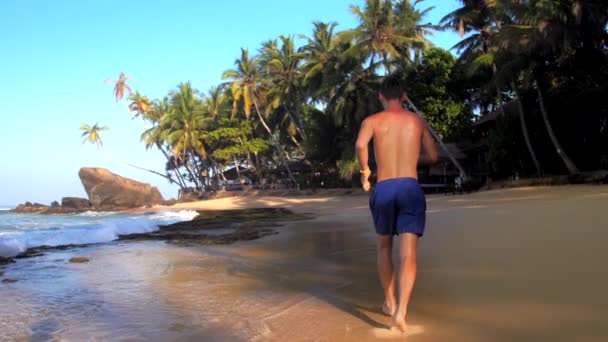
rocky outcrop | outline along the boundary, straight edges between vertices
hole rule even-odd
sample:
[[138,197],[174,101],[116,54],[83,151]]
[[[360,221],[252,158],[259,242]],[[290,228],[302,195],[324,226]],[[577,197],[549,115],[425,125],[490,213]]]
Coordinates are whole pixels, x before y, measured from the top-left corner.
[[162,204],[164,200],[158,189],[149,184],[122,177],[103,168],[82,168],[79,172],[79,176],[91,203],[96,210],[118,210]]
[[88,199],[75,197],[64,197],[63,199],[62,197],[62,202],[61,206],[65,208],[80,209],[89,209],[93,208],[91,203]]
[[12,213],[20,213],[55,214],[69,214],[83,212],[92,209],[88,200],[84,199],[87,204],[86,206],[64,206],[60,205],[57,201],[52,202],[50,207],[42,204],[28,202],[19,205],[15,208],[9,211]]
[[32,204],[31,202],[27,202],[23,204],[20,204],[15,208],[9,211],[12,213],[40,213],[45,211],[49,209],[49,206],[37,203]]

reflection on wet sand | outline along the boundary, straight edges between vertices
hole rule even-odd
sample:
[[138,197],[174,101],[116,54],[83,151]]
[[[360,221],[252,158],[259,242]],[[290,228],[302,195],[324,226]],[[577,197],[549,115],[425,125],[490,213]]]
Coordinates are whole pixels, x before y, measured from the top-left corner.
[[[232,207],[254,207],[264,203],[321,215],[314,220],[296,222],[277,228],[278,234],[258,240],[225,246],[182,247],[158,242],[118,243],[25,260],[7,269],[6,273],[20,282],[0,288],[0,295],[14,307],[0,306],[0,325],[11,324],[13,335],[0,332],[0,337],[31,337],[36,335],[71,340],[93,339],[122,340],[215,340],[328,341],[403,340],[404,335],[387,330],[390,318],[380,312],[382,294],[376,277],[374,235],[364,195],[310,200],[265,199],[261,200],[232,199]],[[608,280],[603,263],[608,259],[606,198],[597,194],[606,193],[607,188],[582,186],[486,192],[461,197],[437,196],[429,198],[428,230],[420,246],[419,275],[411,306],[407,341],[498,341],[529,340],[600,341],[608,337],[608,323],[604,313],[608,303],[603,284]],[[70,253],[87,253],[92,261],[85,265],[72,265],[64,261]]]

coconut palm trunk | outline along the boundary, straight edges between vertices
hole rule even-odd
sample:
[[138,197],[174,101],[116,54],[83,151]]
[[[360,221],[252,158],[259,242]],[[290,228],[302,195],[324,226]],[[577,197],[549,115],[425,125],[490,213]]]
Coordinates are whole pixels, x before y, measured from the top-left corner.
[[259,109],[257,102],[254,98],[253,101],[259,119],[263,126],[271,137],[272,142],[273,140],[273,145],[277,151],[284,166],[288,174],[289,181],[297,187],[299,187],[289,167],[287,162],[283,158],[283,153],[286,157],[287,155],[286,151],[281,147],[279,143],[275,142],[273,138],[273,133],[265,121]]
[[121,160],[109,154],[107,150],[102,150],[102,154],[103,153],[108,157],[113,160],[126,165],[140,170],[149,172],[162,177],[166,179],[171,183],[180,185],[180,184],[173,179],[165,174],[140,166],[131,163],[123,160]]
[[159,142],[156,142],[156,147],[160,150],[167,160],[173,166],[174,172],[178,181],[178,184],[182,190],[187,188],[185,181],[180,173],[177,165],[175,162],[175,158],[171,158],[171,157],[168,152],[164,150]]
[[464,180],[469,179],[464,169],[450,151],[436,132],[428,123],[424,118],[424,114],[417,109],[417,108],[409,98],[407,98],[407,102],[418,116],[423,119],[425,124],[435,139],[440,145],[441,147],[459,171],[460,177]]
[[536,176],[542,176],[542,170],[539,162],[536,156],[536,154],[531,143],[526,123],[525,118],[523,104],[517,90],[515,83],[512,83],[511,86],[513,89],[518,107],[518,112],[524,138],[525,142],[531,158],[532,159],[536,169]]
[[560,157],[571,175],[578,174],[581,173],[576,166],[562,148],[554,132],[551,124],[549,120],[547,111],[542,90],[538,78],[535,82],[538,95],[539,104],[541,112],[546,128],[557,153]]
[[236,156],[233,156],[233,161],[235,166],[236,174],[237,172],[237,176],[240,180],[240,172],[238,162]]

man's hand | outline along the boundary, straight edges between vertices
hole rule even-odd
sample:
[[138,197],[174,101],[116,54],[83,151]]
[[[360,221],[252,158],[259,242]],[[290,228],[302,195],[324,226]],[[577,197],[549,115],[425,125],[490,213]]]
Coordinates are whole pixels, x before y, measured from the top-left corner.
[[369,192],[371,188],[371,183],[370,185],[369,178],[370,174],[361,174],[361,182],[363,189],[365,192]]

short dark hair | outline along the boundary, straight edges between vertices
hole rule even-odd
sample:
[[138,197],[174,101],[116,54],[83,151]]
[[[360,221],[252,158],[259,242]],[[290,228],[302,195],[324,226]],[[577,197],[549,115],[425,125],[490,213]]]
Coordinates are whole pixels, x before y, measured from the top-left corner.
[[404,92],[399,79],[393,76],[387,76],[382,83],[380,93],[386,100],[399,99],[402,97]]

